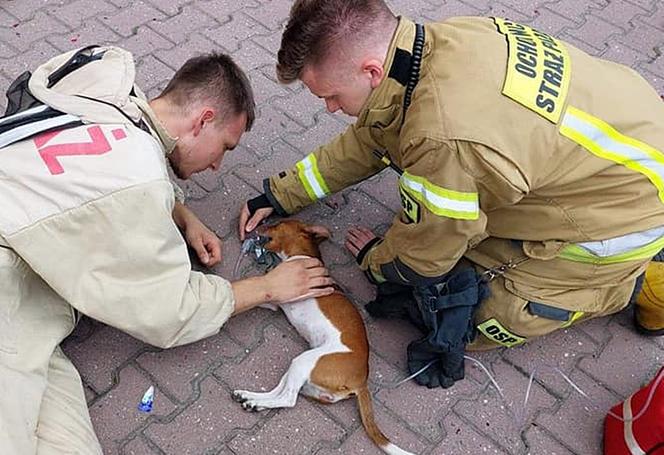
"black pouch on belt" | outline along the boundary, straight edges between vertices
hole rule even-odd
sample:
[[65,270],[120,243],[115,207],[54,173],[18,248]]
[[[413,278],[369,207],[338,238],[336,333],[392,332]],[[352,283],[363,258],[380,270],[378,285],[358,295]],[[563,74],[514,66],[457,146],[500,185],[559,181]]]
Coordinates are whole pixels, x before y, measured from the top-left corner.
[[473,315],[480,302],[489,296],[488,283],[471,267],[453,270],[442,282],[426,287],[415,288],[414,295],[427,335],[420,339],[409,344],[408,349],[408,368],[412,375],[432,361],[431,366],[415,377],[416,383],[433,388],[439,386],[445,388],[452,386],[456,380],[464,379],[464,357],[466,344],[474,339],[475,333]]
[[408,319],[423,332],[427,332],[427,328],[422,319],[417,303],[413,294],[413,287],[389,282],[385,282],[377,285],[377,294],[375,299],[367,304],[365,308],[372,317],[379,318]]

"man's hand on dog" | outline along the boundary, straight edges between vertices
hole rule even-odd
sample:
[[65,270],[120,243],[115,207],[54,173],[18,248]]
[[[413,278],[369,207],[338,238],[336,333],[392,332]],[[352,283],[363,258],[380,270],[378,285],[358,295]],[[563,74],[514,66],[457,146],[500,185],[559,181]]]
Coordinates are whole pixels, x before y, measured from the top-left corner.
[[287,303],[308,298],[313,298],[325,296],[334,292],[333,281],[330,277],[327,270],[319,260],[315,258],[308,258],[283,262],[265,276],[268,281],[267,289],[270,294],[267,299],[274,303],[280,304]]

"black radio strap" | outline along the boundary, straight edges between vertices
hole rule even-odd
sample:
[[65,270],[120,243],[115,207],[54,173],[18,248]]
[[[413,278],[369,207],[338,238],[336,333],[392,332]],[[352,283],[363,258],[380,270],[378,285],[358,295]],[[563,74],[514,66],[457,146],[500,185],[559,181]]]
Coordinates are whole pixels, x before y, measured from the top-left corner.
[[[416,33],[413,45],[412,53],[410,59],[409,76],[404,97],[403,112],[401,123],[403,127],[405,120],[406,113],[411,103],[413,92],[419,80],[422,56],[425,39],[425,27],[421,24],[416,24]],[[403,171],[390,160],[386,151],[374,150],[373,154],[399,174],[402,175]],[[399,81],[403,78],[403,65],[395,64],[390,72],[390,76]],[[405,52],[398,48],[394,59],[403,61]]]
[[404,98],[402,124],[405,120],[405,115],[411,103],[413,92],[419,80],[422,56],[425,39],[425,27],[421,24],[416,24],[416,33],[414,41],[411,60],[409,80],[408,81]]

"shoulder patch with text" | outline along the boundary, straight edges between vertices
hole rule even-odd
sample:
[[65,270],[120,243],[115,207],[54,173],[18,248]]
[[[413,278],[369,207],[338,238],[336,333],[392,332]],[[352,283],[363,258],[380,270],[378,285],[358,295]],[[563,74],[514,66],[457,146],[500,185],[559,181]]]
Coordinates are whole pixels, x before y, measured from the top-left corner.
[[419,223],[421,214],[420,213],[420,207],[419,202],[405,191],[399,183],[399,192],[404,214],[411,223]]
[[508,63],[506,77],[503,88],[503,94],[557,125],[561,116],[569,88],[571,73],[571,61],[567,50],[564,44],[547,34],[536,30],[530,27],[499,18],[494,18],[498,31],[506,37],[508,45]]

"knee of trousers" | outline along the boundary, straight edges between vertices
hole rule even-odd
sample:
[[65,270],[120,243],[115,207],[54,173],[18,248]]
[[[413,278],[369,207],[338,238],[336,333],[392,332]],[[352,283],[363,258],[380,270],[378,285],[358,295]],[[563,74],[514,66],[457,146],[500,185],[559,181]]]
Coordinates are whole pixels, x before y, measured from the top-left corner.
[[491,294],[485,301],[481,302],[474,316],[474,322],[476,330],[475,339],[467,346],[467,350],[472,351],[488,350],[503,347],[513,347],[521,345],[529,340],[569,326],[573,323],[590,316],[582,313],[577,315],[573,312],[551,308],[553,314],[548,317],[536,314],[530,306],[530,301],[509,292],[506,288],[503,277],[499,277],[490,283]]
[[45,282],[17,255],[13,251],[0,248],[0,334],[0,356],[5,364],[19,371],[35,371],[45,369],[54,350],[75,327],[76,317],[74,309],[65,301]]

